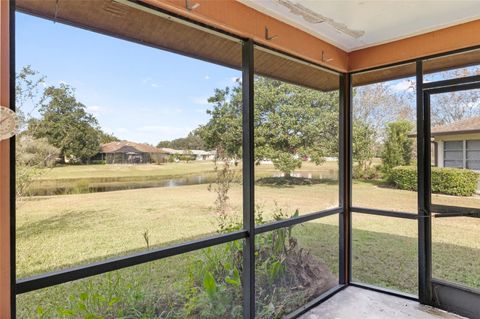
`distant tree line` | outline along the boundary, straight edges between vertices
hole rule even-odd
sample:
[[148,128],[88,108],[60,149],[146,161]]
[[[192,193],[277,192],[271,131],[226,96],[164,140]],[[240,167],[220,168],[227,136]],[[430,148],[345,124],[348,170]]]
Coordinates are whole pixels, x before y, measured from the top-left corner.
[[170,141],[167,140],[161,141],[157,144],[157,147],[162,148],[170,148],[180,150],[205,150],[205,143],[201,136],[199,136],[197,130],[189,133],[187,137],[182,138],[178,138]]

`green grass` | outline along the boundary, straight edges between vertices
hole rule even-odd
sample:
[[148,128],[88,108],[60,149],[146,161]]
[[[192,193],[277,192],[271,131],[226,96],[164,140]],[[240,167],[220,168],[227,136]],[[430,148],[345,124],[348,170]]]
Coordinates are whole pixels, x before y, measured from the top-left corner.
[[[166,177],[201,174],[214,171],[214,165],[212,161],[194,161],[187,163],[182,162],[178,163],[168,163],[160,165],[151,164],[141,165],[69,165],[43,169],[43,173],[39,174],[41,180],[88,179],[102,179],[111,178],[115,179],[122,178],[130,178],[143,177],[147,178]],[[338,170],[338,162],[326,162],[319,166],[309,162],[305,162],[300,169],[295,172],[326,172]],[[255,171],[258,176],[263,176],[277,172],[273,165],[265,164],[255,166]],[[238,171],[241,171],[241,163],[237,166],[233,168]]]
[[[213,234],[217,228],[213,205],[216,195],[208,190],[208,185],[192,185],[169,188],[151,188],[100,193],[34,197],[20,200],[17,209],[17,274],[19,278],[146,249],[143,233],[148,230],[151,247],[160,247]],[[356,280],[415,294],[417,281],[417,225],[415,221],[360,214],[355,214],[353,221],[353,275]],[[471,287],[480,288],[480,243],[477,239],[480,232],[480,219],[459,217],[433,219],[433,272],[435,277],[463,283]],[[274,210],[280,208],[291,214],[297,209],[303,214],[336,206],[338,199],[338,186],[330,182],[311,185],[257,186],[255,194],[256,202],[270,221]],[[92,178],[146,176],[171,176],[177,174],[198,174],[213,168],[209,162],[196,162],[162,165],[114,166],[102,165],[62,167],[49,170],[41,178]],[[159,291],[166,293],[178,290],[171,282],[181,283],[185,279],[188,263],[200,252],[196,252],[129,269],[119,271],[129,284],[140,287],[145,300],[154,300]],[[338,216],[332,216],[294,227],[294,233],[301,246],[327,263],[332,271],[338,269]],[[391,189],[378,184],[354,181],[353,190],[353,203],[357,206],[416,212],[416,192]],[[73,292],[84,289],[85,282],[108,284],[110,280],[103,275],[94,278],[27,294],[18,298],[19,318],[31,318],[34,310],[39,304],[57,308]],[[452,205],[480,207],[479,198],[435,195],[434,202]],[[241,184],[234,184],[229,194],[233,211],[241,212]],[[302,170],[331,172],[336,163],[327,163],[319,167],[304,165]],[[268,176],[275,172],[271,165],[256,166],[257,177]]]

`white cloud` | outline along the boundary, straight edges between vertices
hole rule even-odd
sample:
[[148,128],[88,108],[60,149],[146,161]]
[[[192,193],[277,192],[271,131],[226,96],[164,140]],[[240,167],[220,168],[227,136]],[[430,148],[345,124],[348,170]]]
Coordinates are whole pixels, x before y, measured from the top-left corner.
[[125,128],[122,127],[114,129],[114,133],[118,133],[122,134],[120,133],[125,133],[129,132],[129,130]]
[[183,127],[163,125],[146,125],[137,128],[137,131],[143,133],[155,133],[157,137],[185,136],[193,129],[189,127]]
[[240,77],[230,77],[230,81],[234,83],[235,83],[240,80]]
[[86,111],[96,116],[101,115],[108,113],[108,109],[105,107],[100,106],[96,105],[91,105],[93,106],[88,106],[86,109]]
[[205,80],[209,80],[210,78],[210,76],[209,75],[205,75],[204,78]]
[[195,97],[191,99],[194,104],[201,105],[210,105],[210,103],[208,101],[208,97]]
[[163,85],[157,82],[155,82],[153,78],[149,77],[146,77],[140,80],[143,85],[147,85],[154,88],[158,88],[163,87]]
[[200,109],[196,110],[196,113],[202,114],[206,114],[206,113],[208,109],[206,108],[204,109]]
[[159,115],[160,114],[165,115],[173,115],[182,113],[184,111],[182,108],[178,107],[164,107],[158,110]]
[[141,80],[142,84],[146,84],[150,82],[152,79],[151,77],[146,77]]

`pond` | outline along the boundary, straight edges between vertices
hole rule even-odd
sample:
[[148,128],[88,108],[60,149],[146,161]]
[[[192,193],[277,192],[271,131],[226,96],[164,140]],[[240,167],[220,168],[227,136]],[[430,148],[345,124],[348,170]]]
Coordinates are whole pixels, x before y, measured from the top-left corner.
[[118,181],[102,182],[98,183],[80,179],[75,182],[72,182],[66,185],[56,186],[50,182],[46,185],[38,184],[33,187],[30,191],[30,196],[45,196],[60,195],[103,192],[136,189],[160,187],[174,187],[190,185],[207,184],[211,183],[215,181],[214,175],[201,175],[197,176],[188,176],[175,178],[151,179],[132,181]]
[[[29,192],[30,196],[47,196],[104,192],[124,190],[163,187],[174,187],[215,183],[215,174],[208,174],[168,177],[155,177],[129,178],[125,179],[119,178],[72,179],[39,181],[33,184]],[[293,177],[321,180],[338,180],[338,170],[332,169],[312,172],[306,171],[295,172],[290,175]],[[260,174],[264,177],[282,177],[285,175],[279,171],[274,173]]]

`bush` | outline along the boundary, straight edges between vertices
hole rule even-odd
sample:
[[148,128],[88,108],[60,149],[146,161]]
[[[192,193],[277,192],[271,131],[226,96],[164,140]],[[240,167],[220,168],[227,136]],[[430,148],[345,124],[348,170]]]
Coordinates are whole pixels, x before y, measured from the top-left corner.
[[391,168],[404,165],[410,165],[412,160],[413,140],[408,135],[414,127],[413,124],[405,120],[400,120],[400,121],[389,123],[387,127],[387,136],[382,153],[382,171],[387,175],[389,175]]
[[354,165],[352,171],[353,176],[352,174],[353,179],[372,180],[380,178],[380,173],[379,166],[371,164],[361,165]]
[[[464,169],[432,167],[432,192],[458,196],[470,196],[474,195],[477,188],[477,183],[479,175],[473,171]],[[417,190],[417,172],[416,167],[408,166],[400,166],[392,169],[389,179],[397,188],[408,190]]]

